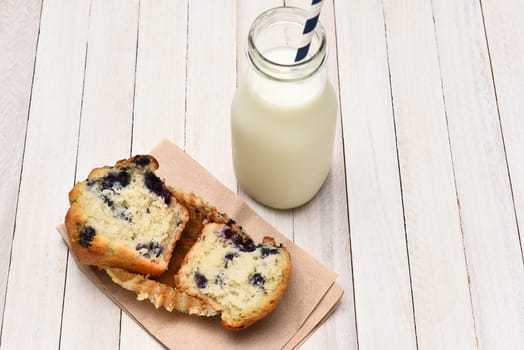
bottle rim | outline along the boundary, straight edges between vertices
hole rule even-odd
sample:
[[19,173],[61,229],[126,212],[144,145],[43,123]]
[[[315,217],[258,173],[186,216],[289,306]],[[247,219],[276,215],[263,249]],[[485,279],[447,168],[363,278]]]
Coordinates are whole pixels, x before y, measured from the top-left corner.
[[259,49],[256,44],[256,37],[263,30],[279,23],[284,23],[295,24],[302,27],[310,14],[306,10],[295,7],[277,7],[265,11],[257,17],[251,26],[248,35],[247,52],[248,60],[254,69],[268,78],[273,80],[290,82],[303,80],[313,75],[325,65],[327,54],[327,50],[325,30],[320,22],[318,22],[313,32],[313,36],[312,40],[317,40],[319,44],[314,52],[309,52],[307,57],[300,61],[289,64],[279,63],[268,58]]

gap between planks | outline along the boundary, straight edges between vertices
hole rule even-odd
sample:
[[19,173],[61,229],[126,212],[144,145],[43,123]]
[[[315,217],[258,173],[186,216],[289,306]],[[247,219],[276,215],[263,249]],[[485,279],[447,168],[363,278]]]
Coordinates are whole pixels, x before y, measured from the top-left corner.
[[482,18],[482,22],[488,57],[490,69],[491,77],[495,99],[501,138],[504,151],[504,157],[506,165],[506,169],[509,181],[511,196],[513,204],[514,216],[517,229],[518,237],[520,245],[521,257],[524,264],[524,254],[522,240],[522,236],[519,224],[517,212],[516,207],[514,190],[511,173],[509,165],[506,147],[506,143],[502,124],[501,117],[498,94],[494,72],[492,59],[491,50],[487,33],[484,11],[482,0],[479,0],[480,10]]
[[383,1],[381,1],[382,12],[384,27],[384,36],[388,73],[388,79],[391,101],[391,106],[395,144],[395,149],[400,191],[402,214],[407,261],[410,289],[411,302],[415,340],[415,345],[417,350],[419,349],[415,307],[411,266],[409,246],[409,241],[407,232],[404,196],[404,190],[402,181],[402,177],[400,160],[398,142],[398,138],[394,104],[391,74],[388,39],[387,26]]

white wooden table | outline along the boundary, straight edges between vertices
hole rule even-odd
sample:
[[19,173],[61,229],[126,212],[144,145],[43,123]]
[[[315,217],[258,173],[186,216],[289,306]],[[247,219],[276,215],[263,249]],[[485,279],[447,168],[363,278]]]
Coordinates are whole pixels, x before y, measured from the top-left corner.
[[[329,74],[340,96],[340,117],[331,174],[318,196],[308,204],[292,211],[274,211],[254,203],[237,186],[231,165],[229,108],[238,78],[245,67],[244,45],[251,22],[263,9],[284,4],[282,0],[172,0],[0,0],[0,281],[1,349],[153,349],[161,346],[109,300],[80,273],[54,228],[66,214],[68,192],[76,180],[83,180],[91,168],[149,150],[166,136],[176,143],[286,235],[340,274],[339,281],[346,293],[338,309],[303,347],[309,349],[522,349],[524,345],[524,267],[523,263],[524,189],[524,4],[523,0],[325,0],[321,18],[329,38]],[[286,5],[308,6],[308,1],[286,1]]]

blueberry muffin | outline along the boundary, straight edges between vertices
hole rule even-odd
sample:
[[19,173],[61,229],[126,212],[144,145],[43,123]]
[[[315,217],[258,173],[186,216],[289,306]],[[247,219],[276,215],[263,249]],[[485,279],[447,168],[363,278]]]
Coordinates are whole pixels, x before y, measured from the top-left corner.
[[102,267],[119,267],[128,271],[157,276],[167,269],[174,248],[189,218],[187,210],[175,199],[172,192],[154,172],[158,167],[158,162],[153,156],[140,155],[129,159],[118,161],[115,166],[107,166],[92,170],[87,179],[76,184],[69,194],[70,207],[66,215],[65,221],[70,237],[72,251],[80,263]]
[[185,257],[179,270],[175,277],[176,286],[188,294],[204,300],[214,309],[221,312],[221,317],[223,326],[230,329],[239,329],[247,327],[268,314],[275,308],[281,299],[287,287],[291,269],[291,263],[288,251],[281,245],[276,246],[273,238],[264,237],[262,244],[256,244],[232,219],[225,224],[213,223],[206,224],[201,235]]

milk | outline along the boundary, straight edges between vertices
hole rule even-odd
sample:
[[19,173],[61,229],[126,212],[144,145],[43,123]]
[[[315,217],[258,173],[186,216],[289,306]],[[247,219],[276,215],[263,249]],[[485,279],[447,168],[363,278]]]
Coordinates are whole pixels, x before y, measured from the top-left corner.
[[[328,175],[332,159],[337,110],[337,100],[334,90],[325,75],[325,71],[322,66],[315,74],[297,81],[278,81],[251,67],[246,73],[237,90],[232,103],[231,114],[232,150],[235,175],[242,188],[256,200],[268,206],[281,209],[297,207],[310,200],[318,191]],[[296,50],[282,47],[271,49],[263,54],[268,60],[281,64],[292,64]]]

